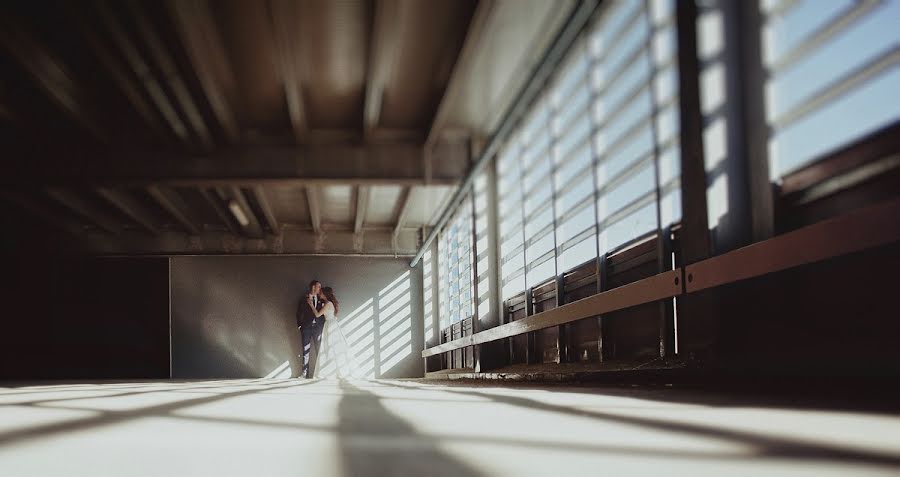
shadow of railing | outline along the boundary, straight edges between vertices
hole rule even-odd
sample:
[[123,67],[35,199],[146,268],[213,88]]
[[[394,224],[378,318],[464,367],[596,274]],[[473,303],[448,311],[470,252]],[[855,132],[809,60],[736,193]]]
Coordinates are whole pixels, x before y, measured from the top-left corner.
[[[407,270],[357,308],[338,318],[337,326],[333,326],[326,332],[319,350],[316,377],[345,377],[350,376],[366,378],[384,377],[402,362],[411,358],[413,353],[413,325],[412,320],[413,290],[411,273]],[[342,350],[341,339],[335,333],[342,333],[346,343],[347,357]]]

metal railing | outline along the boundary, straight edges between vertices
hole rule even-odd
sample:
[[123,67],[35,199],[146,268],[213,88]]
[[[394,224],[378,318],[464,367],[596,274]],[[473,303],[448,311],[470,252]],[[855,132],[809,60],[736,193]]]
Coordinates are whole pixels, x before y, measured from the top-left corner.
[[543,312],[426,349],[421,353],[424,358],[470,346],[478,345],[580,320],[611,312],[749,279],[893,243],[900,240],[900,199],[896,199],[857,210],[702,261],[662,273]]

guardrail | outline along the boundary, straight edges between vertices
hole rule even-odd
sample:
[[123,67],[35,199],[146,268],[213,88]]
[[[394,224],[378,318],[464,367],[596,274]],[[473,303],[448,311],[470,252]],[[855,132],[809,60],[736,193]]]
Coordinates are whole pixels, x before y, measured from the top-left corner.
[[652,302],[745,280],[900,241],[900,198],[860,209],[763,241],[714,257],[644,279],[530,316],[426,349],[421,354],[425,358],[462,348],[498,340]]

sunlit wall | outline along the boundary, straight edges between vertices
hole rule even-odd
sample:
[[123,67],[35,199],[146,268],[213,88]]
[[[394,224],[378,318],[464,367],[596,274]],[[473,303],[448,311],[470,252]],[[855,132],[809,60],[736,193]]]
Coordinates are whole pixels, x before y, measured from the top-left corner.
[[334,288],[340,304],[339,323],[349,348],[348,358],[329,351],[336,347],[326,336],[323,340],[317,363],[317,376],[412,377],[422,376],[423,327],[421,319],[412,320],[413,310],[422,310],[422,269],[409,269],[407,260],[399,258],[308,257],[180,257],[172,260],[172,313],[173,373],[175,378],[248,377],[286,377],[299,375],[300,337],[296,329],[295,314],[308,282],[314,278]]

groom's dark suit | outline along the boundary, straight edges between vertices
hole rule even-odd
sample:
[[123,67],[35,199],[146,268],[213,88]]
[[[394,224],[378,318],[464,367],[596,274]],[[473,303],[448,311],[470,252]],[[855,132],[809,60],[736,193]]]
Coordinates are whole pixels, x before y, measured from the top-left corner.
[[[297,325],[301,333],[302,353],[302,375],[308,378],[312,376],[310,369],[310,352],[314,341],[317,349],[318,349],[322,334],[324,321],[324,317],[316,318],[309,306],[307,302],[307,294],[301,297],[296,315]],[[318,311],[324,305],[318,298],[314,298],[314,303]]]

